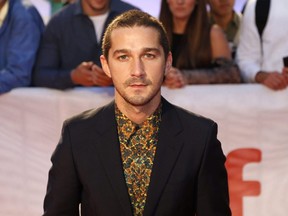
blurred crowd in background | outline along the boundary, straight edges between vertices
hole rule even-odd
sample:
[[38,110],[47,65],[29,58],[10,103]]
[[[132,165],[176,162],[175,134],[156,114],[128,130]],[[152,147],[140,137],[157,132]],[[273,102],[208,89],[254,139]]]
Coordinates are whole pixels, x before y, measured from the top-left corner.
[[[273,90],[281,90],[288,87],[288,56],[288,46],[287,39],[288,29],[284,27],[288,19],[288,0],[248,0],[240,10],[235,10],[235,0],[161,0],[158,17],[166,29],[173,57],[173,66],[162,84],[170,88],[181,88],[187,85],[200,84],[224,84],[259,83]],[[39,10],[39,3],[45,1],[31,0],[0,0],[0,94],[8,92],[14,88],[29,86],[45,87],[57,89],[66,89],[78,86],[113,86],[111,79],[105,75],[101,67],[99,58],[102,53],[101,46],[101,41],[107,25],[117,16],[125,11],[132,9],[144,10],[134,5],[132,0],[126,2],[119,0],[47,0],[44,4],[50,9],[46,14]]]

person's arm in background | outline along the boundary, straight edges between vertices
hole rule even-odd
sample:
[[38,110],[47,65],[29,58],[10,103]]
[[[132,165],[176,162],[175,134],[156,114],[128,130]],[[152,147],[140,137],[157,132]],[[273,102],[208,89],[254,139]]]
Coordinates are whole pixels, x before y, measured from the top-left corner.
[[288,84],[288,77],[287,68],[283,68],[282,73],[277,72],[279,71],[274,71],[270,72],[262,71],[257,72],[255,79],[256,82],[262,84],[271,89],[275,90],[279,90],[287,88]]
[[260,38],[255,25],[255,4],[250,1],[245,8],[245,12],[243,16],[241,25],[240,29],[239,42],[237,49],[236,56],[236,61],[239,66],[244,82],[255,82],[255,78],[256,74],[261,68],[261,60],[262,56],[261,51],[261,45]]
[[238,66],[236,65],[231,57],[231,52],[226,38],[224,33],[220,27],[216,25],[212,25],[210,36],[211,42],[212,55],[213,63],[213,67],[205,69],[182,70],[182,74],[183,73],[186,80],[187,84],[210,84],[231,83],[240,83],[241,79],[240,72]]
[[5,67],[0,69],[0,94],[7,92],[14,88],[19,87],[24,87],[29,85],[31,80],[31,75],[33,66],[35,61],[36,55],[40,40],[41,33],[35,22],[34,22],[29,14],[22,14],[16,12],[13,16],[9,25],[11,25],[8,30],[11,30],[9,41],[7,41],[7,54],[6,56],[7,62]]
[[219,26],[213,25],[211,29],[210,38],[211,42],[213,65],[213,67],[205,69],[185,70],[182,71],[186,78],[188,84],[206,84],[227,83],[241,83],[240,72],[237,66],[232,59],[231,54],[227,40],[223,31]]
[[214,67],[206,69],[184,70],[182,70],[183,75],[184,74],[187,84],[220,84],[237,83],[241,83],[241,78],[239,69],[237,65],[231,60],[224,58],[216,58],[213,63]]
[[241,78],[238,66],[231,60],[224,58],[219,58],[214,60],[215,67],[207,69],[182,70],[176,69],[178,68],[173,67],[165,77],[164,85],[171,89],[183,87],[188,84],[210,84],[233,83],[241,83]]
[[265,71],[261,70],[261,67],[263,59],[260,37],[255,24],[255,2],[251,1],[246,6],[244,15],[242,21],[240,32],[239,44],[237,50],[236,57],[236,61],[240,68],[244,81],[249,83],[254,82],[262,84],[273,90],[278,90],[286,88],[288,86],[287,77],[284,72],[278,71]]
[[74,69],[71,72],[71,78],[73,83],[84,86],[110,86],[113,84],[111,78],[110,78],[104,73],[103,69],[94,63],[90,61],[91,62],[83,62]]
[[241,78],[239,69],[231,57],[231,52],[226,38],[221,28],[217,25],[213,25],[211,29],[210,37],[211,41],[211,45],[213,62],[214,67],[203,69],[180,70],[176,68],[172,68],[165,78],[163,85],[169,88],[179,88],[183,87],[187,84],[204,84],[237,83],[241,83]]

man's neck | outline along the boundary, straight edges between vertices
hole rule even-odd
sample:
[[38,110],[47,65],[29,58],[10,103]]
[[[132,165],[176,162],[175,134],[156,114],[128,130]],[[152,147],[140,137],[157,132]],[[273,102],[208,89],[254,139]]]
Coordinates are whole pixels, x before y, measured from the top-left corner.
[[227,27],[229,23],[233,18],[233,13],[234,15],[233,11],[231,14],[227,14],[226,16],[217,16],[216,14],[212,14],[214,20],[216,24],[218,24],[221,28],[225,30]]
[[189,19],[173,19],[173,33],[182,34],[185,32],[186,27],[188,20]]
[[153,98],[150,102],[142,106],[137,106],[130,104],[123,99],[124,98],[119,98],[115,97],[115,103],[116,103],[119,110],[133,122],[137,124],[140,124],[145,121],[148,117],[152,115],[158,107],[161,101],[161,96]]

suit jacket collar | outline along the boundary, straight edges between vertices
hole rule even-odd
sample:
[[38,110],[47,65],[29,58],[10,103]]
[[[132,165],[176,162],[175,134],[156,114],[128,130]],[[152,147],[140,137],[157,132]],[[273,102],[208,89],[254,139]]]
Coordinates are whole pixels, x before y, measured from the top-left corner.
[[97,131],[98,135],[94,143],[97,143],[96,148],[97,153],[103,165],[107,176],[115,193],[115,195],[118,199],[124,211],[126,216],[131,216],[133,215],[131,207],[130,200],[122,166],[122,162],[119,144],[117,132],[117,127],[115,117],[115,102],[113,101],[101,109],[102,110],[97,111],[102,113],[99,116],[100,119],[95,120],[95,124],[92,128]]
[[[168,180],[179,153],[182,147],[183,142],[180,135],[182,130],[182,126],[178,117],[175,107],[168,102],[162,97],[162,118],[159,133],[159,138],[155,155],[148,193],[144,211],[144,215],[154,215],[162,193]],[[106,173],[118,199],[125,212],[125,215],[129,216],[133,215],[129,196],[124,175],[120,150],[117,132],[117,127],[115,117],[115,102],[113,101],[102,109],[100,112],[103,112],[99,121],[95,122],[95,128],[100,136],[97,137],[97,153],[101,159],[102,163],[105,168]]]
[[163,107],[162,108],[162,118],[159,133],[159,139],[157,145],[156,154],[154,160],[150,183],[148,190],[147,198],[145,207],[144,212],[144,216],[155,215],[158,204],[164,189],[170,176],[183,144],[183,140],[181,134],[183,128],[178,116],[177,112],[174,106],[162,98]]

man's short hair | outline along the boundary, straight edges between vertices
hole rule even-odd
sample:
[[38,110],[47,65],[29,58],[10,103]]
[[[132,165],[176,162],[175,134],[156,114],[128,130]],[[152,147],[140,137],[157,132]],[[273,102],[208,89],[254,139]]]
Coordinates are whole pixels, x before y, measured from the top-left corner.
[[102,43],[102,50],[103,54],[108,61],[108,54],[111,47],[111,35],[113,31],[114,30],[118,28],[131,28],[136,26],[139,27],[149,27],[153,28],[158,31],[159,35],[159,42],[164,50],[165,58],[168,56],[170,49],[168,40],[165,28],[164,27],[160,21],[156,18],[150,15],[149,14],[139,10],[130,10],[128,11],[123,13],[117,17],[110,23],[105,32],[104,37]]

